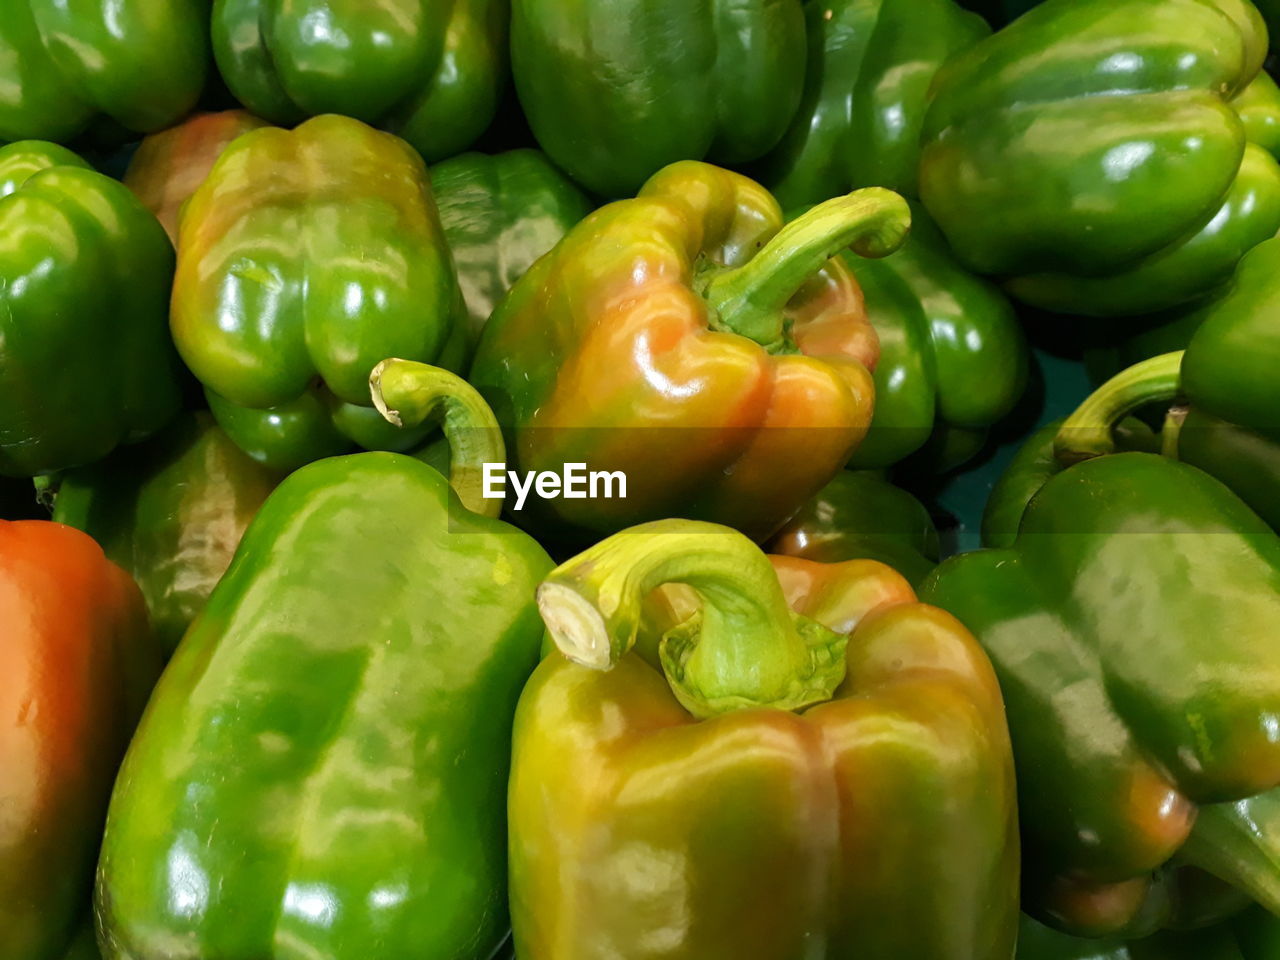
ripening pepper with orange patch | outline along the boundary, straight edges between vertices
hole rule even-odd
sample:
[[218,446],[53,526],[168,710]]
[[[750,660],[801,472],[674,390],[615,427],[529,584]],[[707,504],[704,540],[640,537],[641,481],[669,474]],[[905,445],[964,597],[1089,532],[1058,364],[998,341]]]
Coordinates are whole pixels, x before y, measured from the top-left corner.
[[919,603],[907,582],[887,566],[868,559],[826,564],[790,557],[767,557],[743,536],[720,526],[693,521],[657,521],[616,534],[554,570],[539,588],[538,604],[559,652],[548,655],[529,680],[516,713],[508,807],[511,912],[517,956],[542,960],[965,960],[1010,960],[1017,928],[1018,847],[1010,744],[995,674],[972,635],[946,612]]
[[491,317],[477,350],[471,376],[502,422],[515,463],[521,471],[560,471],[565,463],[583,462],[589,471],[621,471],[627,478],[627,498],[548,499],[525,506],[528,525],[548,535],[579,543],[645,520],[681,516],[724,523],[759,539],[769,535],[842,468],[867,431],[872,412],[878,343],[850,268],[832,256],[850,246],[861,256],[883,257],[897,250],[909,231],[910,213],[905,200],[877,187],[829,200],[786,226],[777,202],[762,186],[747,178],[702,162],[673,163],[650,179],[635,199],[615,202],[593,213],[526,273]]

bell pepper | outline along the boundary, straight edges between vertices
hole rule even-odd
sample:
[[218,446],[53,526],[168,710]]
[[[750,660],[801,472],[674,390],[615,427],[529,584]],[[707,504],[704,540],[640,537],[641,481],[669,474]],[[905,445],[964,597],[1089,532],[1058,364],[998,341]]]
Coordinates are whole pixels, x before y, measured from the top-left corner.
[[851,271],[832,255],[850,245],[861,256],[883,257],[898,248],[909,227],[906,202],[888,191],[873,188],[829,201],[785,226],[777,203],[758,183],[699,161],[673,164],[650,179],[637,198],[612,204],[593,213],[524,275],[484,328],[471,375],[502,421],[519,471],[561,471],[568,462],[626,475],[626,498],[531,500],[522,511],[523,523],[572,543],[593,539],[638,521],[678,515],[724,522],[761,539],[772,533],[844,466],[871,420],[876,340]]
[[204,86],[209,61],[208,0],[115,0],[111,2],[68,3],[63,0],[7,0],[0,22],[0,142],[33,139],[69,142],[96,126],[110,125],[135,133],[149,133],[174,124],[193,109]]
[[1261,71],[1256,78],[1233,102],[1233,106],[1242,121],[1248,141],[1262,147],[1274,156],[1280,154],[1280,89],[1270,74]]
[[[766,558],[748,539],[726,528],[697,521],[655,521],[612,536],[554,570],[538,590],[538,604],[559,652],[548,655],[529,680],[516,714],[509,802],[512,923],[518,957],[556,958],[619,956],[673,960],[854,960],[1007,960],[1014,949],[1018,852],[1009,747],[999,694],[989,666],[973,639],[948,613],[918,603],[905,579],[874,560],[827,564],[785,557]],[[695,613],[662,633],[656,666],[636,653],[656,588],[678,584],[695,594]]]
[[1064,424],[1057,446],[1057,455],[1069,461],[1108,453],[1114,446],[1111,426],[1124,416],[1152,404],[1173,408],[1164,430],[1164,451],[1212,474],[1227,484],[1274,528],[1280,531],[1280,393],[1275,372],[1280,368],[1280,333],[1274,320],[1280,308],[1280,239],[1261,244],[1243,259],[1229,293],[1205,306],[1188,324],[1196,330],[1186,351],[1164,354],[1131,367],[1104,385]]
[[675,160],[706,160],[731,166],[758,159],[777,145],[797,112],[805,81],[806,39],[802,0],[605,0],[586,4],[550,0],[512,0],[511,64],[520,101],[537,141],[556,164],[592,192],[610,198],[632,195],[649,177]]
[[475,390],[450,373],[413,363],[389,360],[373,372],[377,401],[393,420],[411,424],[441,413],[453,453],[452,482],[413,457],[370,452],[309,464],[284,480],[255,516],[227,573],[173,656],[130,748],[110,807],[97,889],[98,934],[107,960],[255,960],[280,955],[401,960],[412,956],[488,960],[507,935],[504,805],[513,715],[521,688],[537,661],[542,634],[533,592],[552,564],[537,542],[495,518],[502,501],[480,497],[480,463],[503,460],[501,434]]
[[123,185],[93,170],[74,153],[50,143],[23,141],[0,148],[0,328],[0,474],[31,477],[98,460],[120,444],[142,439],[165,425],[178,412],[181,401],[181,366],[167,332],[168,299],[175,254],[158,222]]
[[[1027,344],[1011,304],[996,286],[961,267],[926,212],[912,204],[912,234],[899,252],[880,260],[864,260],[851,254],[843,256],[864,293],[867,313],[881,344],[875,375],[876,405],[870,431],[850,461],[855,468],[879,469],[894,465],[924,447],[934,435],[959,430],[975,434],[980,447],[989,427],[1011,412],[1024,392],[1029,365]],[[940,464],[948,470],[959,462]],[[973,444],[965,452],[976,453]]]
[[155,633],[166,654],[171,653],[225,571],[250,520],[281,477],[248,457],[214,423],[206,412],[183,417],[157,437],[138,447],[122,450],[98,464],[65,472],[59,480],[53,519],[89,533],[103,547],[108,557],[134,576],[146,599]]
[[939,535],[931,515],[920,501],[903,489],[896,487],[875,471],[843,471],[806,503],[769,543],[769,552],[824,563],[834,563],[857,559],[873,559],[894,568],[915,587],[938,565],[940,552]]
[[476,337],[498,303],[537,259],[552,249],[593,207],[587,197],[539,151],[519,149],[492,156],[471,152],[432,166],[431,181],[446,239],[452,251],[462,291],[470,317],[472,337]]
[[1205,930],[1161,933],[1140,941],[1088,940],[1067,937],[1024,917],[1020,932],[1017,960],[1273,960],[1280,955],[1280,920],[1258,907],[1254,907],[1232,920]]
[[426,432],[400,431],[385,423],[370,403],[367,382],[372,367],[387,355],[457,366],[466,347],[465,311],[424,164],[406,142],[348,118],[328,115],[308,121],[291,132],[275,128],[252,131],[231,143],[187,205],[181,223],[171,319],[173,336],[184,360],[201,382],[218,423],[238,445],[258,461],[282,471],[357,447],[404,450],[419,444]]
[[920,173],[921,197],[959,257],[972,270],[1005,278],[1009,293],[1027,303],[1056,312],[1098,316],[1126,316],[1156,311],[1194,300],[1228,279],[1241,255],[1280,229],[1280,165],[1261,147],[1246,142],[1244,125],[1230,101],[1255,79],[1266,52],[1266,28],[1248,0],[1049,0],[1002,31],[956,55],[939,71],[924,126]]
[[920,597],[954,613],[977,637],[993,660],[1004,693],[1019,773],[1019,808],[1026,853],[1022,902],[1035,917],[1076,935],[1141,937],[1167,923],[1205,922],[1236,905],[1218,892],[1207,896],[1202,870],[1275,910],[1280,901],[1280,746],[1269,731],[1280,704],[1280,664],[1275,656],[1275,625],[1280,619],[1280,539],[1222,484],[1194,467],[1146,452],[1124,452],[1088,460],[1054,472],[1032,496],[1010,545],[951,557],[924,583]]
[[137,148],[122,180],[156,216],[172,240],[177,241],[180,209],[207,177],[217,159],[229,144],[243,133],[265,126],[265,122],[243,110],[229,110],[215,113],[198,113],[177,126],[147,136]]
[[108,561],[93,540],[79,531],[47,521],[0,522],[0,610],[4,639],[0,646],[0,811],[0,942],[5,960],[55,960],[67,951],[89,900],[107,806],[117,768],[162,662],[149,632],[143,598],[126,573]]
[[236,98],[252,112],[278,124],[292,126],[309,117],[329,113],[343,114],[397,133],[431,162],[464,151],[485,131],[496,112],[507,77],[507,36],[509,0],[383,0],[375,4],[321,0],[214,0],[212,22],[213,51],[223,79]]
[[951,0],[807,0],[805,7],[809,42],[805,91],[799,111],[778,148],[762,162],[762,178],[786,209],[816,203],[860,187],[879,186],[916,196],[919,142],[930,84],[939,66],[957,51],[966,48],[992,32],[982,18],[959,7]]

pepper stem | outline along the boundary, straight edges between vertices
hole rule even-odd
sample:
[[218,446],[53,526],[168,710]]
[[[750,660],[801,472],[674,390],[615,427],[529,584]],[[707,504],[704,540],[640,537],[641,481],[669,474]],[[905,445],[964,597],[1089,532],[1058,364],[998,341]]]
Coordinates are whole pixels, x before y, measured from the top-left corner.
[[715,312],[717,327],[745,336],[768,348],[781,342],[784,332],[784,307],[835,254],[850,246],[860,257],[883,258],[899,249],[910,231],[911,213],[906,201],[894,192],[881,188],[867,188],[824,202],[783,227],[754,258],[742,266],[719,273],[710,282],[703,294]]
[[844,676],[846,637],[790,610],[772,565],[751,539],[729,528],[701,521],[665,520],[638,525],[608,538],[555,569],[537,591],[541,615],[559,650],[568,658],[593,669],[608,670],[634,646],[642,620],[642,608],[652,591],[667,583],[684,583],[700,598],[700,612],[663,635],[659,654],[669,685],[682,706],[699,719],[753,706],[793,710],[830,699]]
[[1058,460],[1067,465],[1115,452],[1117,446],[1113,430],[1120,421],[1145,405],[1159,401],[1173,401],[1179,393],[1182,350],[1164,354],[1136,364],[1118,374],[1093,393],[1063,424],[1054,440],[1054,452]]
[[1201,808],[1192,831],[1177,858],[1178,862],[1198,867],[1239,889],[1274,914],[1280,915],[1280,788],[1243,801],[1208,805]]
[[496,418],[480,394],[462,378],[443,369],[421,363],[392,358],[380,362],[370,374],[370,384],[373,403],[384,418],[394,425],[416,427],[438,416],[450,450],[449,482],[465,508],[480,515],[498,517],[503,499],[483,497],[484,463],[505,463],[505,447]]

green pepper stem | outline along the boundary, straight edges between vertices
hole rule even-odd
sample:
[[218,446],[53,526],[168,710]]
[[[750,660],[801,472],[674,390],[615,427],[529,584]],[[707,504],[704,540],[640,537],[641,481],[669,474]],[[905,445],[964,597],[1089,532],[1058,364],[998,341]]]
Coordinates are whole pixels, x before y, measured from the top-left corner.
[[849,246],[861,257],[884,258],[899,249],[910,231],[911,213],[906,201],[894,192],[881,188],[867,188],[824,202],[783,227],[754,258],[742,266],[719,273],[710,282],[703,294],[715,312],[715,326],[743,335],[767,347],[780,343],[784,332],[784,308],[793,297],[835,255]]
[[1136,364],[1118,374],[1093,393],[1063,424],[1054,440],[1054,452],[1059,461],[1068,465],[1088,459],[1113,453],[1116,449],[1114,429],[1119,422],[1143,406],[1160,401],[1173,401],[1179,393],[1182,350],[1164,354]]
[[1241,890],[1272,913],[1280,915],[1280,788],[1243,801],[1202,806],[1191,833],[1178,856],[1177,862],[1198,867]]
[[791,611],[770,562],[752,540],[729,528],[701,521],[665,520],[643,524],[615,534],[555,569],[539,588],[537,598],[542,617],[560,651],[570,659],[589,668],[605,670],[615,665],[634,645],[642,620],[643,606],[652,591],[668,582],[688,585],[702,602],[700,612],[664,636],[659,650],[664,672],[675,696],[689,712],[700,719],[752,706],[794,710],[829,699],[844,677],[847,638]]
[[384,418],[396,426],[416,427],[435,417],[440,417],[444,434],[450,446],[450,483],[466,510],[489,517],[497,517],[501,510],[503,499],[483,497],[484,463],[505,463],[505,447],[496,418],[480,394],[467,382],[451,372],[422,363],[392,358],[379,362],[370,375],[371,394],[375,406]]

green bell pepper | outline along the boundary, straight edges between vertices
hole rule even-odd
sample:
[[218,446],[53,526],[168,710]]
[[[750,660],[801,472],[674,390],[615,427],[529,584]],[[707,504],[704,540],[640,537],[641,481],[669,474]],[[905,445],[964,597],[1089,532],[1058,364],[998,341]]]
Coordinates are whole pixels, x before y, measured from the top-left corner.
[[770,542],[768,552],[832,564],[855,559],[872,559],[890,565],[916,587],[938,564],[940,553],[938,532],[930,513],[918,499],[872,471],[842,471],[795,515]]
[[150,133],[177,122],[194,108],[204,86],[209,61],[208,0],[114,0],[110,2],[69,3],[64,0],[7,0],[0,21],[0,141],[38,139],[65,142],[73,140],[97,124],[115,125],[133,133]]
[[504,459],[500,431],[476,392],[454,375],[413,363],[387,360],[372,375],[379,404],[397,422],[414,423],[441,412],[453,453],[452,482],[418,460],[387,452],[323,460],[294,472],[272,493],[250,525],[230,568],[177,650],[148,707],[111,800],[97,887],[98,932],[107,960],[254,960],[283,955],[398,960],[416,956],[489,960],[507,935],[505,794],[515,702],[538,659],[542,632],[533,593],[552,563],[535,541],[496,519],[501,500],[480,498],[480,464]]
[[1072,938],[1047,928],[1024,916],[1021,926],[1016,960],[1276,960],[1280,955],[1280,920],[1258,907],[1253,907],[1232,920],[1205,930],[1161,933],[1139,941],[1091,940]]
[[973,270],[1004,278],[1011,295],[1054,312],[1102,316],[1126,316],[1156,311],[1194,300],[1228,279],[1241,255],[1280,229],[1280,165],[1260,146],[1245,143],[1245,127],[1230,101],[1256,78],[1265,55],[1265,27],[1248,0],[1049,0],[1002,31],[953,57],[938,73],[923,132],[920,178],[921,197],[962,261]]
[[1280,333],[1274,320],[1280,311],[1280,238],[1264,242],[1243,259],[1231,290],[1196,313],[1188,322],[1195,331],[1185,352],[1167,353],[1130,367],[1103,386],[1064,424],[1057,446],[1058,456],[1068,461],[1107,453],[1114,448],[1111,425],[1128,414],[1153,404],[1174,406],[1163,430],[1165,452],[1203,469],[1226,483],[1274,528],[1280,531],[1280,398],[1276,371],[1280,369]]
[[161,226],[125,186],[92,170],[80,157],[51,143],[24,141],[0,148],[0,352],[0,474],[30,477],[96,461],[120,444],[137,441],[161,428],[179,411],[182,397],[182,370],[167,331],[169,292],[174,269],[174,252]]
[[1012,306],[996,286],[961,267],[923,208],[912,204],[912,233],[899,252],[878,260],[861,259],[850,252],[842,255],[863,290],[867,313],[880,341],[880,356],[875,368],[876,404],[870,431],[851,459],[853,468],[874,469],[889,467],[921,449],[936,434],[956,428],[976,434],[979,446],[988,428],[1010,412],[1024,392],[1029,365],[1028,348]]
[[276,123],[291,126],[308,117],[329,113],[344,114],[393,131],[410,143],[430,162],[464,151],[483,133],[495,115],[507,77],[507,36],[509,0],[380,0],[375,5],[359,0],[213,0],[212,45],[221,74],[233,94],[253,112]]
[[1019,772],[1019,805],[1025,850],[1024,905],[1037,918],[1077,934],[1143,936],[1168,923],[1204,923],[1237,907],[1238,895],[1210,883],[1196,866],[1275,910],[1280,908],[1280,746],[1271,732],[1280,703],[1280,667],[1274,654],[1275,625],[1280,617],[1280,539],[1221,483],[1196,468],[1147,452],[1124,452],[1088,460],[1052,473],[1031,497],[1011,544],[948,559],[922,586],[921,597],[955,613],[974,633],[992,658],[1005,697]]
[[878,350],[856,280],[838,253],[851,246],[859,256],[884,257],[900,247],[910,227],[906,201],[878,187],[831,199],[785,225],[778,204],[762,186],[738,174],[693,160],[668,166],[650,179],[636,198],[607,205],[591,214],[522,277],[486,325],[471,370],[472,380],[496,409],[521,475],[564,471],[567,464],[583,464],[588,472],[625,477],[625,497],[529,498],[521,514],[523,525],[573,547],[644,520],[683,516],[722,522],[761,540],[771,535],[847,463],[872,419],[874,386],[870,369]]
[[[827,564],[788,557],[766,557],[745,537],[719,525],[666,519],[615,534],[554,570],[539,589],[538,604],[558,651],[546,656],[526,686],[516,715],[509,799],[512,922],[521,958],[614,957],[695,960],[1010,960],[1017,927],[1017,833],[1008,738],[997,683],[974,638],[948,613],[922,604],[899,574],[872,560]],[[657,638],[646,633],[667,619],[656,614],[664,597],[677,615]],[[687,613],[669,598],[693,595]]]
[[553,248],[566,233],[593,209],[590,200],[541,153],[528,148],[491,156],[470,152],[431,167],[431,181],[445,236],[452,251],[460,285],[470,317],[474,339],[499,302],[536,260]]
[[1247,139],[1265,149],[1274,156],[1280,153],[1280,90],[1272,76],[1264,71],[1233,101],[1233,106],[1243,123]]
[[427,431],[400,431],[384,422],[370,403],[367,382],[372,367],[388,355],[458,367],[467,349],[465,309],[423,161],[404,141],[343,116],[313,118],[291,132],[268,127],[241,135],[223,153],[206,180],[187,203],[180,225],[178,266],[173,291],[171,326],[179,351],[204,388],[217,422],[242,449],[264,464],[282,471],[353,448],[408,450],[420,443]]
[[102,546],[108,558],[133,575],[147,601],[154,632],[167,654],[171,653],[225,571],[251,518],[282,477],[246,456],[205,413],[186,416],[144,445],[119,451],[96,465],[69,471],[60,477],[52,519],[89,533]]
[[885,187],[910,196],[916,196],[919,142],[930,84],[939,66],[957,51],[966,48],[991,33],[981,17],[961,9],[951,0],[807,0],[805,5],[809,42],[805,91],[799,111],[778,148],[763,161],[760,177],[786,209],[813,204],[867,185]]
[[555,163],[591,191],[606,197],[630,196],[655,172],[676,161],[690,159],[733,165],[755,160],[776,146],[795,116],[805,82],[806,38],[802,0],[603,0],[591,3],[566,3],[562,0],[512,0],[512,70],[521,103],[537,141]]

